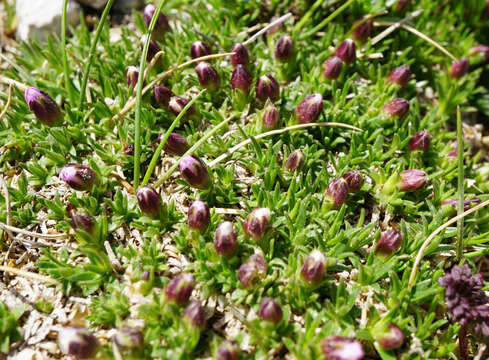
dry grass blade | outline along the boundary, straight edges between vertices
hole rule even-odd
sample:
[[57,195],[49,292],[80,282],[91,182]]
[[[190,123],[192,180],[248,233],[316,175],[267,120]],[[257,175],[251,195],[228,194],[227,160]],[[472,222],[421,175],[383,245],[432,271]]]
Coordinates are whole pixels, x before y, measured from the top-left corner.
[[6,266],[0,265],[0,271],[7,272],[15,275],[40,281],[46,283],[48,283],[56,285],[60,285],[60,282],[47,276],[42,275],[15,268],[8,266]]
[[53,239],[60,239],[68,237],[68,235],[66,234],[45,234],[33,232],[22,229],[12,226],[6,224],[0,223],[0,228],[2,228],[5,230],[23,234],[29,236],[38,238]]
[[382,40],[393,32],[400,27],[406,22],[411,20],[419,15],[424,11],[422,9],[414,12],[410,14],[406,17],[397,22],[393,23],[381,22],[375,24],[379,25],[383,24],[390,25],[389,27],[373,38],[372,38],[371,42],[372,46],[376,44]]

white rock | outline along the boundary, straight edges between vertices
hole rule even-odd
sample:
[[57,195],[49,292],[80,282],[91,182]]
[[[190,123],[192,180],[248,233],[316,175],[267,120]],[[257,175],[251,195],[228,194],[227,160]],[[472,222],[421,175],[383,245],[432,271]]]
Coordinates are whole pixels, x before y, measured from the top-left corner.
[[[16,5],[16,12],[18,20],[18,24],[16,32],[17,39],[25,41],[36,39],[43,41],[51,34],[55,33],[60,35],[61,29],[61,24],[63,0],[17,0]],[[72,0],[69,0],[67,10],[67,24],[74,26],[78,25],[80,21],[81,6]]]
[[[76,0],[81,4],[96,9],[100,9],[104,8],[108,0]],[[119,0],[115,0],[116,3]]]

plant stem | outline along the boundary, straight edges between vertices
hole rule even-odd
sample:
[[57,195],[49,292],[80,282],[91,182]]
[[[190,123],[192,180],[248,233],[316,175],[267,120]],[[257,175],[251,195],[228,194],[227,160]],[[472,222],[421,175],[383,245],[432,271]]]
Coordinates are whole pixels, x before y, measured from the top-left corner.
[[[302,28],[307,21],[315,12],[317,8],[323,4],[323,0],[317,0],[302,17],[296,25],[293,30],[294,34],[297,34]],[[338,2],[338,0],[334,0],[336,1],[333,1],[329,4],[326,5],[331,6],[337,2]]]
[[161,0],[156,8],[149,26],[148,28],[147,35],[141,56],[137,86],[136,95],[135,124],[134,154],[134,191],[136,192],[139,184],[140,170],[140,163],[141,145],[140,141],[141,133],[141,106],[144,72],[146,63],[146,59],[151,39],[151,35],[155,26],[158,17],[165,1]]
[[[220,129],[225,125],[232,119],[236,116],[233,114],[213,128],[209,131],[190,148],[186,153],[182,155],[182,157],[193,153],[196,149],[200,147],[200,145],[206,141]],[[154,184],[155,188],[161,185],[168,179],[178,166],[178,161],[173,166],[168,169]]]
[[[457,137],[458,173],[458,202],[457,213],[459,216],[463,213],[464,207],[464,165],[463,152],[464,154],[463,139],[462,126],[460,108],[461,107],[457,106]],[[458,263],[461,259],[463,254],[463,243],[464,221],[462,216],[457,221],[457,243],[456,258]]]
[[70,75],[70,70],[68,66],[66,44],[66,20],[67,4],[68,0],[63,0],[63,4],[61,32],[62,52],[62,59],[64,71],[65,83],[66,88],[71,106],[73,106],[75,102],[75,99],[72,87],[69,79]]
[[159,145],[154,153],[148,168],[142,181],[141,185],[146,185],[150,178],[158,160],[162,150],[174,128],[178,125],[181,119],[187,111],[193,104],[206,90],[204,88],[200,93],[195,96],[182,110],[174,120],[166,132]]
[[459,331],[458,338],[459,336],[459,350],[460,360],[467,360],[469,359],[468,352],[467,331],[466,327],[462,326]]
[[80,109],[83,104],[85,99],[85,94],[90,68],[93,62],[96,46],[101,35],[102,30],[106,19],[114,1],[115,0],[109,0],[106,5],[99,22],[95,34],[95,36],[90,46],[88,58],[84,71],[81,88],[80,89],[80,98],[78,106]]

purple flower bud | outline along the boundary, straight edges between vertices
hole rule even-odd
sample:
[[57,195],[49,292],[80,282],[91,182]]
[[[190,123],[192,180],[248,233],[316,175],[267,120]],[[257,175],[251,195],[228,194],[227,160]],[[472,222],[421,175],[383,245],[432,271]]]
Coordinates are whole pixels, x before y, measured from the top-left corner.
[[402,237],[403,239],[402,233],[400,229],[393,229],[383,233],[377,243],[376,247],[376,251],[386,255],[389,255],[398,250],[402,244]]
[[279,119],[279,114],[278,110],[274,104],[267,104],[264,109],[262,115],[262,127],[268,130],[273,130],[277,126]]
[[411,73],[409,65],[401,65],[401,66],[394,68],[389,75],[387,81],[398,85],[402,88],[404,88],[407,84],[410,78]]
[[76,213],[72,213],[71,215],[72,225],[73,229],[80,229],[85,231],[90,234],[93,234],[95,229],[95,222],[93,218],[89,215],[88,214]]
[[408,113],[409,111],[410,106],[409,101],[403,98],[397,98],[390,101],[384,105],[383,109],[386,114],[392,117],[396,117],[400,119],[404,118]]
[[247,289],[255,286],[266,274],[267,265],[266,261],[261,254],[256,253],[249,257],[249,261],[241,265],[238,271],[238,278],[242,284],[243,288]]
[[485,45],[479,45],[470,49],[469,54],[472,56],[480,56],[484,62],[489,60],[489,46]]
[[250,212],[246,218],[243,224],[243,229],[246,234],[250,237],[256,240],[260,240],[262,239],[269,224],[271,219],[271,214],[268,208],[261,207],[257,207]]
[[321,251],[317,250],[313,250],[306,258],[301,270],[301,275],[304,281],[310,284],[315,285],[320,283],[324,275],[326,269],[327,263],[327,259]]
[[98,180],[97,173],[88,166],[82,164],[70,163],[63,168],[61,170],[59,174],[60,179],[68,184],[73,189],[81,191],[90,190],[93,186]]
[[245,67],[248,65],[249,61],[249,55],[248,51],[245,46],[241,43],[235,43],[232,47],[231,52],[232,52],[236,53],[230,56],[232,66],[235,67],[240,64],[244,66]]
[[405,170],[401,172],[400,177],[401,175],[401,182],[399,185],[399,191],[409,192],[413,191],[418,190],[425,187],[428,183],[428,178],[427,173],[421,170],[413,169],[408,169],[410,170]]
[[454,62],[451,67],[450,72],[450,77],[453,78],[459,78],[465,75],[469,70],[470,63],[468,58],[464,57],[459,60]]
[[404,335],[401,329],[396,325],[390,322],[387,326],[386,331],[379,335],[376,340],[383,349],[387,350],[391,350],[396,349],[402,346],[404,338]]
[[154,89],[154,93],[155,99],[157,104],[161,106],[168,107],[170,99],[174,96],[174,93],[168,88],[164,86],[155,86]]
[[370,36],[373,30],[373,19],[369,19],[365,21],[363,18],[361,18],[354,22],[353,26],[354,30],[353,29],[352,35],[354,39],[360,42],[362,42],[366,41],[369,36]]
[[225,257],[229,257],[233,255],[236,251],[238,247],[237,236],[237,232],[234,228],[232,223],[228,221],[220,223],[217,228],[215,234],[214,241],[214,245],[217,253]]
[[325,62],[323,75],[325,79],[337,79],[339,76],[341,72],[342,65],[342,61],[338,56],[334,55],[333,55]]
[[199,330],[203,330],[205,326],[206,322],[204,309],[199,301],[194,300],[189,303],[183,312],[183,316],[185,320],[191,327]]
[[[170,30],[168,20],[164,14],[160,12],[157,19],[154,30],[152,35],[154,39],[161,40],[164,34]],[[148,28],[156,9],[153,4],[147,4],[143,11],[143,19],[146,26]]]
[[185,181],[191,186],[200,189],[207,189],[210,185],[210,177],[206,167],[202,161],[198,157],[194,155],[188,155],[181,158],[179,165],[180,172]]
[[[184,137],[176,133],[171,133],[168,138],[164,146],[163,145],[163,150],[170,155],[179,156],[183,155],[189,148],[189,145]],[[160,134],[158,138],[158,142],[162,142],[161,141],[165,134]]]
[[451,144],[452,150],[449,151],[448,156],[448,157],[452,158],[456,158],[458,155],[458,146],[456,141],[453,141]]
[[278,82],[270,75],[267,74],[259,77],[256,82],[256,86],[255,88],[257,97],[260,101],[265,102],[268,98],[273,102],[279,99],[280,91]]
[[[189,102],[188,100],[182,97],[178,96],[174,96],[170,98],[168,105],[168,106],[171,112],[176,115],[179,115],[180,113],[185,107]],[[190,115],[195,114],[195,109],[193,105],[187,110],[187,111],[185,115]]]
[[291,172],[295,172],[297,170],[301,169],[305,162],[305,157],[303,153],[300,149],[297,149],[292,152],[287,158],[284,164],[285,168],[289,171]]
[[206,43],[202,41],[195,41],[192,45],[190,50],[190,54],[193,59],[209,55],[211,54],[211,50],[210,46]]
[[98,347],[98,342],[95,336],[88,330],[82,327],[70,326],[72,327],[65,327],[60,330],[58,334],[58,342],[61,352],[66,355],[73,356],[79,359],[86,359],[93,358]]
[[[477,198],[467,199],[469,200],[464,200],[464,211],[470,210],[471,204],[479,204],[481,201],[481,199],[476,197]],[[458,199],[447,199],[442,202],[442,205],[449,205],[453,206],[453,208],[457,209],[458,205]]]
[[146,58],[146,59],[149,63],[160,50],[161,50],[157,43],[152,40],[151,40],[149,44],[148,50]]
[[429,150],[430,144],[430,137],[429,133],[425,130],[420,130],[414,134],[410,140],[409,144],[408,146],[410,151],[420,150],[421,151],[425,152]]
[[123,150],[124,155],[134,155],[134,146],[131,144],[129,144],[125,146]]
[[247,94],[250,90],[252,83],[252,79],[251,75],[248,71],[243,65],[239,64],[238,64],[232,74],[231,80],[231,84],[233,89],[238,89]]
[[267,263],[265,259],[262,254],[258,253],[253,253],[249,258],[249,262],[254,264],[256,267],[260,276],[264,276],[266,274],[267,268]]
[[137,84],[139,73],[139,69],[135,66],[131,65],[126,68],[126,77],[127,85],[132,88],[135,88]]
[[217,360],[238,360],[240,356],[241,351],[238,345],[235,341],[223,341],[219,346],[217,350],[216,357]]
[[131,349],[138,348],[142,347],[143,343],[143,334],[139,330],[132,328],[126,327],[117,331],[113,337],[114,343],[119,347],[125,349]]
[[327,360],[360,360],[364,357],[364,352],[362,346],[357,340],[353,339],[346,338],[339,336],[331,336],[321,341],[321,349],[323,353]]
[[354,41],[350,39],[345,39],[339,46],[336,51],[336,56],[338,56],[344,63],[348,65],[354,62],[356,58],[356,47]]
[[196,230],[202,233],[206,230],[210,223],[210,214],[209,207],[203,201],[197,200],[190,205],[188,212],[188,219],[187,223],[189,228]]
[[363,184],[363,178],[361,174],[358,170],[353,170],[348,172],[342,177],[346,180],[346,181],[348,185],[349,191],[354,193],[359,192]]
[[332,203],[334,207],[339,207],[346,202],[349,191],[348,183],[345,179],[341,178],[334,178],[328,186],[326,193],[326,198]]
[[152,187],[148,186],[144,186],[137,189],[137,197],[138,205],[142,213],[148,216],[152,217],[157,216],[160,210],[162,201],[160,196]]
[[165,290],[165,293],[168,300],[174,302],[179,305],[185,304],[189,299],[194,287],[194,279],[193,275],[186,273],[179,275],[170,281]]
[[292,57],[294,52],[294,46],[292,38],[287,34],[286,34],[279,39],[274,50],[274,55],[276,59],[280,61],[285,62],[289,61]]
[[283,314],[281,307],[273,298],[269,297],[264,297],[259,305],[259,309],[258,314],[261,319],[267,321],[277,324],[282,320]]
[[208,63],[203,61],[199,62],[195,68],[200,84],[205,88],[211,91],[216,91],[219,87],[219,83],[220,81],[219,76],[215,68]]
[[34,113],[35,117],[42,123],[50,126],[55,125],[60,121],[62,117],[61,112],[58,106],[54,100],[45,93],[38,89],[33,87],[29,87],[25,92],[25,100],[28,106],[30,111]]
[[323,107],[323,96],[319,93],[312,93],[314,94],[307,95],[297,107],[296,112],[299,124],[315,122],[321,114]]

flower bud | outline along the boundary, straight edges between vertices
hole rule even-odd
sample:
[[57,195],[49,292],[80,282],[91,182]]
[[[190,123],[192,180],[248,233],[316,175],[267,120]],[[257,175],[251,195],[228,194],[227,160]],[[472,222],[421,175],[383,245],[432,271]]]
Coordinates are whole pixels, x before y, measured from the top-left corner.
[[289,171],[291,172],[295,172],[297,170],[301,169],[305,162],[305,157],[303,153],[299,148],[291,153],[290,154],[287,158],[284,164],[285,168]]
[[209,207],[203,201],[197,200],[190,205],[188,212],[188,219],[187,223],[189,228],[196,230],[202,233],[206,230],[210,223],[210,214]]
[[199,330],[203,330],[205,326],[206,322],[204,309],[199,301],[194,300],[189,303],[183,312],[183,317],[187,324],[194,328]]
[[174,93],[168,88],[164,86],[155,86],[154,89],[154,93],[155,99],[157,104],[161,106],[168,107],[171,98],[174,97]]
[[[178,116],[180,113],[185,107],[189,102],[188,100],[182,97],[178,96],[174,96],[170,98],[170,99],[168,106],[170,110],[174,115]],[[185,115],[190,115],[195,114],[195,109],[193,105],[192,105],[187,111]]]
[[235,67],[240,64],[244,66],[245,67],[248,65],[249,61],[249,55],[248,51],[245,46],[241,43],[235,43],[232,47],[231,52],[232,52],[236,53],[230,56],[232,66]]
[[38,89],[33,87],[29,87],[25,92],[24,97],[30,111],[34,113],[35,117],[42,123],[50,126],[55,125],[62,119],[62,115],[60,110],[58,106],[54,100],[45,93]]
[[[157,19],[152,35],[155,39],[159,40],[163,39],[164,34],[170,30],[170,28],[167,17],[162,13],[160,12]],[[148,28],[156,9],[153,4],[147,4],[143,11],[143,19],[146,26]]]
[[194,287],[194,279],[193,275],[186,273],[179,275],[170,281],[165,290],[166,298],[170,301],[175,303],[181,305],[185,304],[189,299]]
[[260,276],[264,276],[266,274],[267,268],[267,263],[265,259],[262,254],[258,253],[255,253],[249,257],[249,262],[254,264],[256,267]]
[[137,84],[139,73],[139,69],[135,66],[131,65],[126,68],[126,77],[127,85],[132,88],[135,88]]
[[307,283],[312,285],[316,285],[320,283],[324,275],[326,269],[327,263],[327,259],[321,251],[317,250],[313,250],[306,258],[304,263],[301,269],[301,275],[303,280]]
[[401,66],[394,68],[389,75],[387,81],[398,85],[402,88],[404,88],[407,84],[410,78],[411,73],[409,65],[401,65]]
[[257,97],[260,101],[265,102],[268,98],[273,102],[279,99],[280,93],[279,84],[272,76],[267,74],[259,77],[256,82],[256,86],[255,88]]
[[70,163],[63,168],[61,170],[59,174],[60,179],[68,184],[73,189],[81,191],[90,190],[93,186],[98,180],[97,173],[88,166],[82,164]]
[[348,172],[342,177],[346,180],[346,181],[348,185],[349,191],[354,193],[359,192],[363,184],[363,178],[361,174],[358,170],[353,170]]
[[219,76],[215,68],[208,63],[203,61],[199,62],[195,68],[200,84],[205,88],[211,91],[216,91],[219,87],[219,83],[220,81]]
[[451,67],[450,72],[450,77],[453,78],[459,78],[465,75],[469,70],[470,63],[468,58],[464,57],[454,62]]
[[134,155],[134,146],[131,144],[129,144],[125,146],[123,150],[124,155]]
[[480,57],[482,61],[488,61],[489,59],[489,46],[485,45],[479,45],[470,49],[469,54],[472,56],[478,56]]
[[278,110],[274,104],[267,104],[264,109],[262,115],[262,126],[267,130],[273,130],[277,126],[279,119],[279,114]]
[[243,229],[246,234],[250,237],[256,240],[260,240],[262,239],[269,224],[271,219],[271,214],[268,208],[261,207],[257,207],[250,212],[246,218],[243,224]]
[[59,347],[62,353],[80,359],[86,359],[93,358],[98,347],[98,342],[95,336],[88,330],[82,327],[70,326],[72,327],[65,327],[60,330],[58,334],[58,341]]
[[192,45],[190,50],[190,54],[193,59],[209,55],[211,54],[211,50],[210,46],[206,43],[202,41],[195,41]]
[[319,93],[312,93],[314,94],[307,95],[297,107],[296,112],[299,124],[315,122],[321,114],[323,107],[323,96]]
[[279,38],[279,39],[274,50],[274,55],[276,59],[280,61],[285,62],[289,61],[292,57],[294,52],[294,46],[292,38],[287,34]]
[[382,334],[378,335],[376,339],[380,346],[385,350],[391,350],[396,349],[402,346],[404,338],[404,335],[401,329],[397,325],[390,323]]
[[429,150],[430,144],[430,137],[429,133],[425,130],[419,130],[421,131],[416,132],[411,138],[408,146],[410,151],[420,150],[421,151],[425,152]]
[[142,347],[143,343],[143,334],[139,330],[127,327],[121,329],[116,332],[113,338],[114,343],[119,347],[123,349],[131,349],[138,348]]
[[384,105],[383,109],[386,114],[392,117],[396,117],[400,119],[402,119],[407,115],[409,111],[410,105],[409,101],[403,98],[397,98],[390,101]]
[[138,205],[140,209],[143,214],[148,216],[153,217],[157,216],[160,210],[162,201],[160,196],[152,187],[148,186],[144,186],[137,189],[137,197]]
[[458,155],[458,146],[457,141],[453,141],[451,144],[451,149],[447,155],[448,157],[452,158],[456,158]]
[[[163,145],[163,150],[170,155],[177,156],[181,156],[189,149],[189,145],[184,137],[176,133],[171,133],[168,138],[164,146]],[[162,142],[161,141],[165,134],[160,134],[158,138],[158,142]]]
[[331,202],[334,207],[339,207],[346,202],[349,190],[347,181],[342,178],[334,178],[328,186],[326,193],[326,199]]
[[376,251],[386,255],[390,255],[396,251],[401,247],[403,238],[402,233],[400,229],[392,229],[382,234],[376,246]]
[[93,234],[95,229],[95,222],[93,218],[89,215],[88,214],[76,213],[72,213],[71,215],[72,225],[73,229],[80,229],[85,231],[90,234]]
[[336,56],[338,56],[344,63],[348,65],[354,62],[356,58],[356,47],[354,41],[350,39],[345,39],[339,46],[336,51]]
[[323,75],[325,79],[337,79],[339,76],[341,72],[342,65],[342,61],[338,56],[334,55],[333,55],[325,62]]
[[327,360],[360,360],[364,357],[364,352],[362,346],[357,340],[353,339],[346,338],[339,336],[331,336],[321,341],[321,349],[323,353]]
[[264,297],[259,305],[259,309],[258,314],[261,319],[267,321],[277,324],[282,320],[283,314],[281,307],[273,298],[269,297]]
[[237,236],[237,232],[234,228],[232,223],[228,221],[224,221],[219,224],[216,230],[214,240],[214,245],[217,253],[225,257],[229,257],[233,255],[236,251],[238,247]]
[[[471,204],[479,204],[481,201],[481,199],[476,197],[477,198],[467,199],[469,200],[464,200],[464,211],[470,210]],[[458,199],[447,199],[442,202],[442,206],[451,206],[455,209],[457,209],[458,205]]]
[[428,183],[428,178],[427,173],[421,170],[413,169],[408,169],[410,170],[405,170],[401,172],[400,177],[401,175],[401,181],[399,185],[399,190],[405,192],[409,192],[413,191],[418,190],[425,187]]
[[261,254],[257,253],[250,256],[249,261],[241,265],[238,271],[238,278],[242,284],[243,288],[247,289],[253,287],[266,275],[267,265],[266,261]]
[[216,357],[217,360],[238,360],[240,356],[240,349],[238,345],[235,341],[223,341],[219,346],[217,350]]
[[[153,59],[156,54],[161,50],[157,43],[152,40],[149,43],[148,51],[147,53],[146,60],[149,62]],[[143,45],[144,47],[144,44]]]
[[179,165],[180,172],[185,181],[191,186],[200,189],[207,189],[210,185],[210,177],[206,167],[202,161],[198,157],[194,155],[188,155],[181,158]]
[[354,22],[353,27],[354,29],[352,33],[352,37],[356,40],[360,42],[363,42],[367,40],[367,39],[371,34],[373,30],[373,19],[370,19],[366,20],[362,18]]
[[237,64],[235,69],[232,74],[231,80],[231,84],[233,89],[238,89],[247,94],[250,90],[252,83],[252,79],[251,75],[248,71],[243,65],[239,64]]

